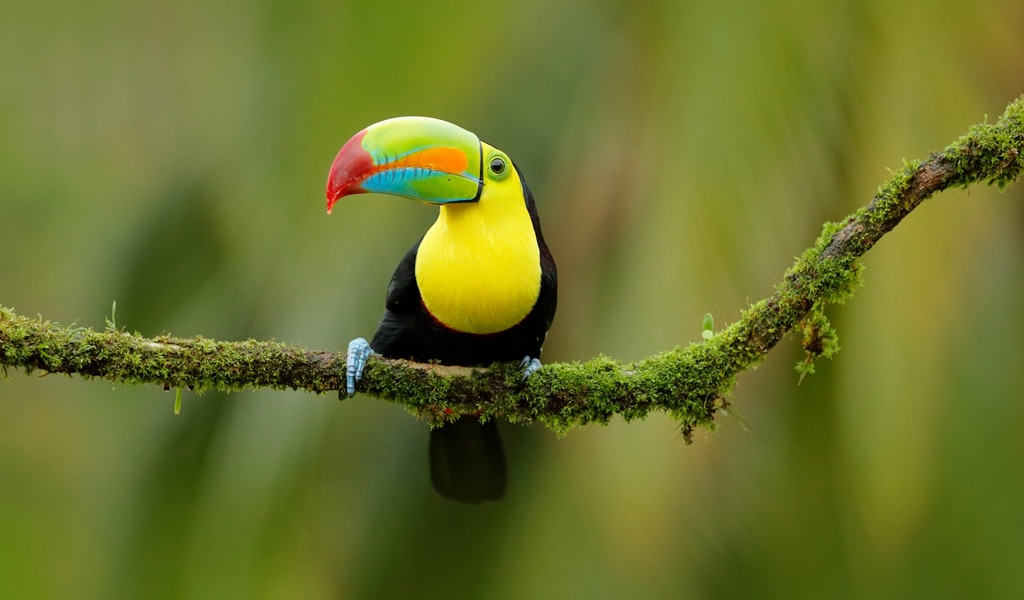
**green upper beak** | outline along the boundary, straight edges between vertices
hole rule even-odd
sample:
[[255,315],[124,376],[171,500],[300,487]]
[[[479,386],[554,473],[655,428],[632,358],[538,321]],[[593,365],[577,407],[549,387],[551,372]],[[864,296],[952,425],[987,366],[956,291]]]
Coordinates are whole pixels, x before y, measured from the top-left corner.
[[398,117],[374,124],[359,132],[342,147],[332,164],[327,183],[327,212],[330,213],[335,202],[342,197],[362,193],[378,193],[400,196],[432,204],[475,201],[479,199],[482,185],[482,147],[479,139],[475,134],[445,121],[426,117]]

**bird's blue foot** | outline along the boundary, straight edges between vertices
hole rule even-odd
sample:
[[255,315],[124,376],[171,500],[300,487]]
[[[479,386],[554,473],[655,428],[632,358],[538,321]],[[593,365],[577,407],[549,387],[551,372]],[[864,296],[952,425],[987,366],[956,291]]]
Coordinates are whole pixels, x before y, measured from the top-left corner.
[[542,365],[539,359],[526,356],[522,360],[520,364],[523,369],[523,373],[521,381],[525,382],[531,376],[538,370],[540,369]]
[[348,346],[346,366],[346,392],[349,397],[354,396],[356,383],[362,378],[362,374],[369,355],[374,353],[368,342],[363,338],[356,338],[350,342]]

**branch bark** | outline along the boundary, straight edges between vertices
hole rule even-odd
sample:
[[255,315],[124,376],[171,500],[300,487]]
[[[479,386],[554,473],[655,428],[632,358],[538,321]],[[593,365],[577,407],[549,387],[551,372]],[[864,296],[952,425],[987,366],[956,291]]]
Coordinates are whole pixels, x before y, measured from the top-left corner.
[[[861,283],[859,258],[924,200],[941,190],[984,182],[1002,187],[1016,180],[1024,166],[1024,96],[1012,102],[995,124],[978,125],[948,147],[924,160],[906,162],[879,190],[871,202],[842,221],[826,224],[820,237],[785,274],[773,295],[754,304],[739,319],[706,341],[671,350],[628,365],[601,356],[584,363],[548,363],[525,384],[520,384],[518,365],[494,365],[487,369],[447,367],[371,357],[359,391],[401,404],[415,414],[435,423],[466,413],[519,422],[541,421],[559,433],[593,422],[604,423],[617,414],[629,420],[662,409],[678,420],[687,439],[697,426],[712,427],[715,413],[722,408],[738,374],[760,361],[789,331],[801,326],[808,357],[800,370],[811,373],[817,356],[829,356],[838,349],[834,332],[824,315],[825,306],[846,301]],[[58,325],[39,318],[26,318],[7,308],[0,308],[0,366],[97,378],[128,384],[155,384],[170,388],[233,390],[264,387],[321,393],[342,389],[345,354],[258,341],[226,342],[198,338],[184,339],[162,336],[151,339],[110,327],[103,331]]]

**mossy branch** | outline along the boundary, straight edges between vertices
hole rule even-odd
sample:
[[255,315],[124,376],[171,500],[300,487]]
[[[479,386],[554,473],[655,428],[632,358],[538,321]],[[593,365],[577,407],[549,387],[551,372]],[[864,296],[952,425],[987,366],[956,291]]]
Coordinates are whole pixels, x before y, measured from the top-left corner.
[[[374,357],[369,360],[360,389],[364,393],[401,404],[432,423],[478,411],[485,418],[503,417],[513,422],[541,421],[560,433],[592,422],[605,423],[616,413],[627,419],[643,417],[653,410],[664,410],[678,420],[687,438],[697,426],[711,426],[738,374],[755,364],[790,331],[800,326],[808,358],[798,369],[811,373],[816,356],[831,356],[837,349],[835,334],[824,314],[825,306],[846,301],[861,283],[859,258],[927,197],[950,187],[964,187],[979,182],[1004,186],[1016,180],[1024,164],[1024,96],[1013,102],[995,124],[975,125],[966,135],[928,159],[908,162],[880,188],[871,202],[842,221],[826,224],[819,239],[785,274],[774,295],[750,306],[737,321],[703,342],[668,351],[628,365],[602,356],[584,363],[549,363],[521,386],[518,365],[495,365],[488,369],[447,367]],[[17,315],[12,309],[0,308],[0,364],[33,372],[75,374],[129,384],[149,383],[175,388],[233,390],[264,387],[325,393],[343,387],[344,353],[310,350],[273,342],[220,342],[201,338],[181,339],[165,336],[149,339],[111,326],[103,331],[58,325]]]

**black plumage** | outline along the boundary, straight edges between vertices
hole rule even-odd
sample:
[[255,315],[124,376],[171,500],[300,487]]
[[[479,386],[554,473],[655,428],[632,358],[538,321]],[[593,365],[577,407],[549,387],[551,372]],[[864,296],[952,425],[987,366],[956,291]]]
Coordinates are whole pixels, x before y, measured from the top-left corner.
[[[490,334],[473,334],[453,330],[436,320],[424,305],[415,276],[415,267],[419,241],[410,249],[396,268],[387,292],[386,309],[370,344],[376,353],[389,358],[403,358],[421,362],[436,361],[446,365],[485,366],[495,362],[519,361],[525,357],[539,358],[544,340],[554,317],[557,303],[557,272],[554,260],[543,238],[534,200],[525,182],[520,176],[524,199],[540,250],[541,281],[538,298],[528,315],[510,329]],[[431,482],[441,494],[453,500],[472,503],[500,499],[505,493],[506,469],[504,456],[495,421],[480,423],[474,416],[463,416],[457,422],[432,430],[430,440]]]

